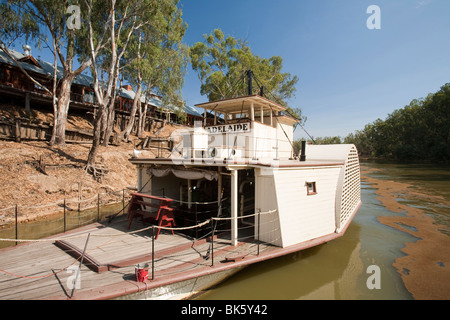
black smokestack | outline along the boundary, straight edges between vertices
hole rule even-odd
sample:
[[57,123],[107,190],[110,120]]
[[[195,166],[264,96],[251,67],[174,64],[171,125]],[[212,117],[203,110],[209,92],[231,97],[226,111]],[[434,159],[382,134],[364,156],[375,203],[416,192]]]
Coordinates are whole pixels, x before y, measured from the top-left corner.
[[248,70],[247,72],[248,80],[248,95],[252,95],[252,82],[253,74],[252,70]]
[[305,161],[306,159],[305,149],[306,145],[306,141],[304,140],[302,140],[301,143],[301,152],[300,161]]

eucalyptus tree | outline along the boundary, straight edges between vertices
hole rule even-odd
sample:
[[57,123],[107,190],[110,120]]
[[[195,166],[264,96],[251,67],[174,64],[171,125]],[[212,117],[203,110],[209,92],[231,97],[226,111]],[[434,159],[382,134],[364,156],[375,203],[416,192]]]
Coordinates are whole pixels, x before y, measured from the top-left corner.
[[[101,140],[102,128],[102,124],[104,126],[108,116],[108,111],[114,103],[116,96],[116,89],[119,70],[120,59],[126,51],[127,46],[132,33],[135,28],[139,28],[140,24],[137,18],[143,1],[132,1],[116,3],[116,0],[104,0],[98,1],[88,0],[84,0],[87,14],[86,16],[87,32],[85,36],[88,46],[79,46],[80,56],[88,55],[92,63],[91,72],[93,79],[93,88],[95,95],[97,108],[94,120],[93,141],[88,156],[86,169],[89,171],[95,171],[95,163],[96,157]],[[104,45],[105,49],[97,52],[94,48],[100,44]],[[108,36],[105,36],[104,30]]]
[[[270,58],[262,58],[252,53],[251,49],[246,42],[224,34],[220,29],[215,29],[211,34],[207,35],[205,33],[203,42],[197,42],[194,46],[190,48],[190,56],[193,69],[197,71],[198,77],[201,83],[201,94],[207,96],[210,101],[246,95],[248,94],[246,81],[242,81],[247,71],[251,69],[258,86],[253,86],[254,90],[263,87],[265,95],[276,102],[288,107],[288,111],[302,122],[306,119],[301,117],[301,111],[299,108],[293,109],[289,108],[287,101],[295,94],[298,77],[290,74],[282,72],[282,65],[283,59],[279,56],[274,56]],[[252,94],[261,93],[252,91]]]
[[24,38],[25,42],[27,42],[31,39],[36,40],[39,44],[43,41],[41,33],[39,31],[39,27],[34,16],[26,12],[18,13],[16,7],[13,3],[5,2],[0,2],[0,15],[2,18],[0,21],[0,48],[16,65],[24,74],[29,79],[36,85],[48,93],[53,95],[53,93],[43,84],[33,77],[24,69],[22,67],[15,57],[10,51],[10,47],[15,45],[16,41]]
[[[93,142],[87,160],[87,170],[95,170],[95,160],[101,140],[102,126],[107,130],[112,130],[115,99],[118,92],[117,88],[119,76],[124,63],[132,61],[131,54],[138,58],[140,50],[131,48],[135,40],[140,38],[139,34],[150,34],[153,29],[162,29],[158,32],[171,33],[164,21],[165,17],[171,17],[177,10],[177,0],[133,0],[127,1],[105,0],[98,1],[84,0],[86,7],[87,15],[86,22],[88,31],[86,35],[89,44],[84,53],[80,52],[81,56],[88,54],[92,62],[91,71],[93,78],[93,87],[97,102],[97,111],[94,121],[94,127]],[[158,46],[162,45],[161,40],[143,37],[141,41],[141,45],[151,42]],[[94,49],[101,43],[108,43],[104,50],[99,52]],[[107,30],[107,38],[102,36],[105,26]],[[104,140],[108,140],[108,132],[105,133]],[[142,76],[144,80],[145,69]],[[136,83],[140,82],[138,77]],[[143,59],[138,59],[141,63]]]
[[[187,47],[181,42],[187,26],[183,21],[181,9],[177,8],[177,1],[165,1],[159,1],[157,6],[152,7],[152,13],[153,19],[134,34],[133,40],[130,44],[129,49],[125,56],[125,60],[123,74],[135,90],[135,96],[131,110],[131,115],[126,127],[120,134],[121,139],[128,139],[135,121],[136,111],[138,114],[137,135],[142,136],[148,100],[153,93],[163,96],[163,105],[176,105],[180,103],[182,87],[187,64]],[[141,97],[145,97],[145,104],[141,103]]]
[[378,119],[371,123],[365,125],[364,129],[349,135],[344,139],[345,143],[354,143],[362,155],[385,159],[416,161],[423,161],[450,162],[450,83],[442,86],[439,91],[429,94],[426,98],[414,99],[407,105],[390,113],[384,120]]
[[[40,84],[44,90],[54,95],[54,123],[52,136],[50,142],[51,145],[59,145],[61,146],[65,144],[65,130],[70,101],[70,91],[73,80],[87,68],[90,66],[91,62],[89,58],[80,61],[78,68],[74,68],[75,48],[75,44],[78,34],[85,26],[78,23],[76,28],[68,26],[67,19],[69,17],[68,10],[71,6],[79,7],[80,2],[76,0],[62,0],[58,1],[46,0],[11,0],[1,4],[2,23],[2,29],[7,32],[2,32],[2,39],[5,37],[11,40],[18,40],[13,38],[13,33],[17,36],[21,33],[27,39],[31,39],[36,41],[40,44],[48,41],[48,35],[51,36],[53,52],[55,56],[54,73],[54,80],[58,82],[58,91],[55,84],[52,92]],[[57,80],[57,61],[61,64],[63,71],[61,78]]]

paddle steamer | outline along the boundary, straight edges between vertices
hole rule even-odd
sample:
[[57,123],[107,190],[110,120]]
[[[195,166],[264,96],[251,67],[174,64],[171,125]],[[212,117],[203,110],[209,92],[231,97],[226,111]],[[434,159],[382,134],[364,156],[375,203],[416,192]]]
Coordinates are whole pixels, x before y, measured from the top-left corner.
[[[355,145],[314,145],[303,142],[299,154],[294,154],[293,135],[297,119],[286,114],[286,108],[260,95],[250,95],[199,104],[197,107],[204,110],[204,120],[193,127],[172,134],[173,146],[169,157],[146,157],[144,152],[136,152],[129,161],[137,167],[137,187],[123,215],[117,215],[106,223],[96,223],[67,233],[0,251],[4,268],[11,271],[0,274],[5,299],[106,299],[126,297],[133,299],[187,298],[217,283],[248,265],[299,251],[336,239],[344,234],[361,204],[359,159]],[[76,276],[63,274],[64,267],[74,264],[74,256],[79,266]],[[20,276],[26,263],[33,263],[30,275]],[[74,278],[81,281],[79,288],[70,287]]]
[[[297,120],[284,114],[285,107],[258,95],[250,95],[242,97],[200,104],[195,106],[204,109],[205,121],[193,128],[178,133],[175,140],[179,142],[175,147],[170,158],[152,158],[138,157],[130,159],[138,171],[138,188],[141,193],[171,198],[179,210],[174,212],[172,221],[167,226],[186,226],[191,221],[200,222],[212,218],[228,218],[231,245],[236,246],[240,238],[240,225],[252,226],[255,240],[283,248],[295,245],[328,235],[338,235],[346,229],[361,204],[360,191],[360,174],[358,154],[355,146],[346,144],[334,145],[314,145],[303,142],[300,155],[293,154],[293,131]],[[214,122],[208,125],[206,120],[208,112],[214,114]],[[201,209],[203,203],[206,209]]]

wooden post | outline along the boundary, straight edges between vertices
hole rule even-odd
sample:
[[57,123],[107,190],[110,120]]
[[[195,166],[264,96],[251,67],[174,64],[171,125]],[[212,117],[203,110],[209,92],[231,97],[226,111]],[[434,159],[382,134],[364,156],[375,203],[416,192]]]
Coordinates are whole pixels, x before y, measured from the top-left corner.
[[123,211],[125,207],[124,200],[125,194],[124,196],[125,192],[125,189],[122,190],[123,192],[122,191],[123,195],[123,200],[122,198],[123,207],[122,211]]
[[17,142],[21,142],[21,122],[19,118],[16,118],[15,121],[15,141]]
[[263,105],[261,105],[260,110],[260,119],[261,123],[264,123],[264,114]]
[[231,245],[235,246],[237,245],[238,231],[238,225],[237,221],[238,211],[238,170],[232,168],[231,173],[231,227]]
[[[195,216],[195,225],[199,224],[198,223],[198,204],[195,204],[195,208],[194,212]],[[198,239],[198,227],[196,227],[195,230],[195,239]]]
[[63,216],[64,220],[64,232],[66,232],[66,200],[64,197],[64,205],[63,203],[64,207],[64,212],[63,210],[64,214],[64,218]]
[[214,221],[215,220],[211,219],[211,227],[212,231],[211,236],[211,264],[212,262],[211,266],[214,266],[214,232],[215,230],[214,225]]
[[154,248],[155,232],[155,228],[156,227],[152,226],[152,280],[154,280]]
[[[15,233],[16,239],[17,241],[18,239],[18,206],[16,203],[15,210]],[[18,243],[16,240],[16,246]]]
[[26,114],[29,118],[31,113],[30,102],[30,94],[28,91],[25,95],[25,108]]
[[207,108],[204,108],[204,122],[203,126],[205,127],[207,123]]
[[222,167],[218,167],[218,177],[217,182],[218,180],[218,186],[217,190],[218,196],[217,194],[218,207],[220,204],[221,199],[222,185],[222,176],[221,171],[222,173]]
[[78,182],[78,212],[80,212],[81,200],[81,182]]
[[258,240],[257,247],[257,256],[259,256],[260,252],[260,219],[261,209],[259,209],[258,214],[258,237],[257,242]]
[[188,179],[188,209],[191,209],[192,205],[192,203],[191,205],[192,199],[191,181],[192,180]]
[[97,220],[99,223],[100,219],[100,193],[98,193],[98,207],[97,214],[98,218]]

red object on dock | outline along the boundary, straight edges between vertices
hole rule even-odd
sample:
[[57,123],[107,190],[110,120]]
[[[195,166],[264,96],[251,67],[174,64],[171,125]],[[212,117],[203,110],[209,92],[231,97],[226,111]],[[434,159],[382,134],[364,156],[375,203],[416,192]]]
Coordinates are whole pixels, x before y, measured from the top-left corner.
[[135,269],[136,278],[137,282],[146,282],[148,278],[148,264],[146,264],[143,266],[137,265]]
[[[160,197],[139,193],[132,193],[127,215],[129,221],[127,229],[131,227],[132,220],[137,216],[141,216],[143,221],[148,220],[161,227],[175,227],[175,220],[173,210],[170,205],[173,199]],[[159,227],[155,239],[157,239],[161,229]],[[171,234],[174,234],[173,229]]]

